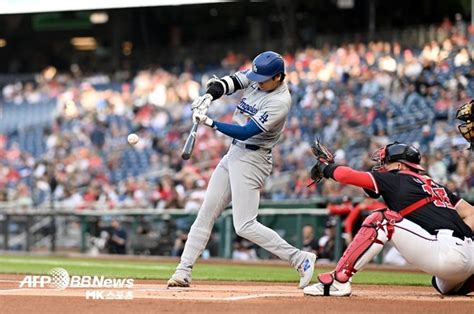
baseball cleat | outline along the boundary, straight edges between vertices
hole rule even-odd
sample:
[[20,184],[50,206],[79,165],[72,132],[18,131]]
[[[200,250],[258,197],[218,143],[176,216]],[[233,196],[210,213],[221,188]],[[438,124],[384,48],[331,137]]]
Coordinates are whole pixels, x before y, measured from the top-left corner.
[[189,287],[191,282],[191,277],[188,275],[181,272],[177,272],[172,275],[172,277],[168,280],[167,285],[167,287]]
[[307,255],[303,261],[297,269],[298,272],[300,276],[299,288],[302,289],[310,284],[311,281],[313,276],[315,264],[317,256],[313,253],[304,253],[307,254]]
[[334,280],[330,285],[319,283],[306,287],[303,291],[305,295],[318,296],[351,296],[351,285],[350,281],[343,283]]

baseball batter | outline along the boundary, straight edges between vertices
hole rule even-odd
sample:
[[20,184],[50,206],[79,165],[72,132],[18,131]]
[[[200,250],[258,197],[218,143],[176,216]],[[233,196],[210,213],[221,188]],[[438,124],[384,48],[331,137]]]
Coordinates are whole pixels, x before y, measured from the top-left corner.
[[[269,251],[283,260],[288,261],[298,272],[300,276],[299,288],[309,285],[313,274],[316,254],[304,252],[290,245],[275,232],[257,221],[260,193],[259,191],[272,169],[272,159],[271,150],[276,144],[284,128],[291,105],[290,93],[285,82],[284,63],[283,58],[275,52],[268,51],[260,54],[253,60],[252,69],[219,79],[215,78],[210,80],[206,94],[200,97],[192,104],[193,122],[206,125],[233,138],[232,144],[212,174],[203,203],[190,230],[180,262],[175,272],[168,282],[168,287],[188,287],[191,282],[191,272],[193,266],[207,244],[215,221],[227,205],[232,201],[233,222],[236,233]],[[231,94],[243,88],[243,96],[234,113],[233,119],[237,124],[229,124],[213,120],[206,115],[210,102],[224,95]]]
[[439,293],[447,295],[465,295],[474,291],[474,245],[473,241],[474,219],[474,207],[425,174],[425,169],[420,165],[421,155],[415,147],[401,143],[395,142],[379,149],[372,158],[379,163],[377,170],[370,172],[357,171],[350,168],[327,162],[321,157],[312,170],[312,178],[316,180],[321,177],[330,178],[342,183],[362,187],[372,197],[377,198],[381,196],[387,205],[387,209],[374,212],[368,216],[339,261],[334,272],[318,275],[320,283],[305,288],[304,293],[308,295],[323,295],[346,296],[351,294],[351,278],[379,253],[387,241],[391,241],[406,260],[423,271],[433,275],[432,284]]

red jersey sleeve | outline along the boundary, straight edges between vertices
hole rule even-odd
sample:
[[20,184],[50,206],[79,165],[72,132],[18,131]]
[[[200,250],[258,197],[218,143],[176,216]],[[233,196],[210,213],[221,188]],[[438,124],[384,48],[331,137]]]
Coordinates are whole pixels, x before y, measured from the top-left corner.
[[349,167],[343,166],[338,166],[334,171],[333,178],[337,181],[341,183],[352,185],[367,189],[374,191],[378,194],[378,190],[374,178],[370,172],[364,172],[355,170]]

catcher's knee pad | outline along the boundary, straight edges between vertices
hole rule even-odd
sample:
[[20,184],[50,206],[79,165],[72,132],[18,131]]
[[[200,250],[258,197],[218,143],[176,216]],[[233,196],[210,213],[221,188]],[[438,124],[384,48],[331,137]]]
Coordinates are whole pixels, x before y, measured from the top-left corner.
[[395,223],[403,218],[397,213],[389,210],[375,211],[365,219],[361,227],[337,264],[334,276],[339,282],[346,282],[359,270],[372,260],[382,249],[385,243],[390,240],[393,233]]

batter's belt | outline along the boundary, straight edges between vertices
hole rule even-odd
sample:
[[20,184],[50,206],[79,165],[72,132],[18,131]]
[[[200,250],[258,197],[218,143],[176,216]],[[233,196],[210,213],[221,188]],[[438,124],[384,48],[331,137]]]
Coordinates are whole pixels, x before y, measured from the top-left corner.
[[256,150],[262,149],[268,151],[269,154],[271,151],[271,149],[269,149],[263,148],[257,145],[251,144],[246,144],[239,141],[235,139],[233,139],[232,144],[237,146],[245,148],[254,151],[258,151]]

